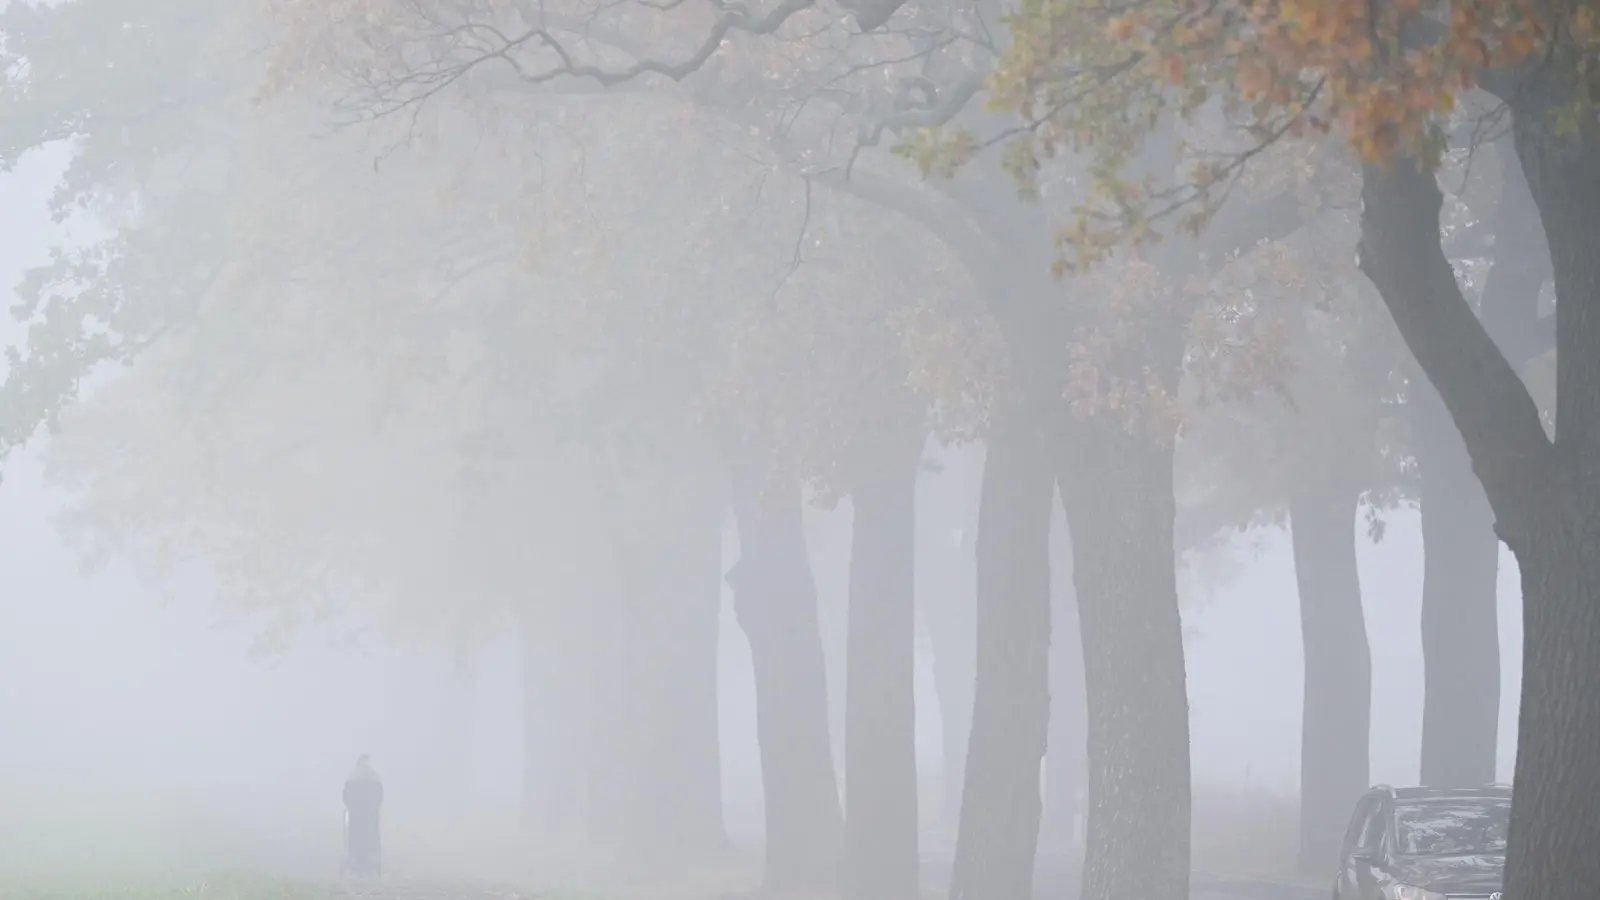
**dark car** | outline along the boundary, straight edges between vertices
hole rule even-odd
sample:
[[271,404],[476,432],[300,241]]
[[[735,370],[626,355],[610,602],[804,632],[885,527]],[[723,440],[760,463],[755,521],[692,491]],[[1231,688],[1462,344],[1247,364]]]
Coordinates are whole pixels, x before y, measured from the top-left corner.
[[1333,900],[1501,900],[1502,878],[1512,795],[1508,786],[1494,785],[1468,790],[1374,787],[1360,799],[1345,836]]

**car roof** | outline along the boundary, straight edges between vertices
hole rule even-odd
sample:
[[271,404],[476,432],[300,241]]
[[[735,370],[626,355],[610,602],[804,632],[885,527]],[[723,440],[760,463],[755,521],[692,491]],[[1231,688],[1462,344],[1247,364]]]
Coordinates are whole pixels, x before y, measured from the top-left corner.
[[1510,800],[1512,793],[1509,785],[1486,785],[1477,788],[1463,789],[1452,789],[1421,787],[1389,788],[1388,792],[1396,801],[1465,800],[1479,799],[1484,800]]

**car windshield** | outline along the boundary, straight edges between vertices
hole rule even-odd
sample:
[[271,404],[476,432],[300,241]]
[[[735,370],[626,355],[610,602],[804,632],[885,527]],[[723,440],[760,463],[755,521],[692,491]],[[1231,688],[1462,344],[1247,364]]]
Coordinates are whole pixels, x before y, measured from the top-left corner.
[[1415,856],[1448,856],[1504,853],[1507,840],[1510,800],[1498,798],[1472,798],[1417,801],[1401,803],[1396,808],[1398,823],[1397,843],[1400,854]]

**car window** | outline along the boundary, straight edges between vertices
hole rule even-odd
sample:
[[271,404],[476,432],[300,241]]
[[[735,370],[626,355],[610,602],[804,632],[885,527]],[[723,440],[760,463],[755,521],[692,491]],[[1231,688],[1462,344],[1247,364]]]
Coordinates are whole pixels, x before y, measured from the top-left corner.
[[1396,852],[1410,856],[1498,855],[1505,853],[1511,801],[1503,798],[1451,798],[1402,803],[1397,808]]
[[1362,838],[1372,810],[1376,804],[1376,798],[1369,796],[1363,798],[1357,805],[1345,835],[1343,845],[1347,853],[1362,846]]
[[1372,804],[1360,844],[1361,849],[1374,850],[1381,846],[1387,818],[1387,805],[1379,801]]

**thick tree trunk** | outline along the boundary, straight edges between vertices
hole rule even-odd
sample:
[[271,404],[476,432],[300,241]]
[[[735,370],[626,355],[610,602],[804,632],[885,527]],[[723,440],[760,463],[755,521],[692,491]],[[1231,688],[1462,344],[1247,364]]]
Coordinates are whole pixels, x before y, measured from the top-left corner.
[[[623,611],[629,642],[626,664],[629,668],[628,727],[628,859],[657,871],[710,861],[725,849],[718,722],[717,656],[721,584],[722,503],[714,492],[665,506],[673,512],[654,523],[639,561],[640,580]],[[677,484],[693,484],[693,479],[683,478]]]
[[[1524,605],[1524,666],[1506,894],[1517,900],[1574,900],[1594,896],[1600,875],[1600,739],[1600,503],[1600,251],[1600,126],[1580,115],[1578,128],[1561,130],[1553,113],[1574,103],[1562,80],[1575,75],[1570,67],[1554,66],[1544,70],[1545,88],[1557,90],[1553,104],[1517,113],[1514,132],[1517,148],[1547,236],[1556,294],[1556,434],[1547,459],[1517,459],[1519,479],[1483,475],[1497,514],[1497,531],[1519,558]],[[1490,451],[1470,444],[1476,468],[1483,472]]]
[[953,830],[958,826],[972,717],[976,651],[974,541],[976,530],[975,473],[981,469],[981,454],[969,448],[943,447],[939,454],[940,472],[923,474],[919,487],[918,518],[921,528],[917,549],[916,597],[932,651],[932,668],[940,712],[942,752],[940,823]]
[[943,554],[957,558],[937,568],[930,566],[928,571],[950,571],[949,579],[918,588],[918,595],[938,594],[925,602],[925,621],[933,655],[933,674],[941,720],[942,766],[940,776],[940,822],[951,828],[958,826],[966,767],[967,746],[971,731],[975,670],[975,642],[974,577],[972,567],[964,557],[972,553],[969,545],[964,554],[944,548]]
[[920,422],[859,451],[853,478],[853,517],[847,642],[845,825],[843,893],[847,900],[915,900],[919,892],[918,811],[914,689],[915,615],[915,486],[923,439]]
[[[1439,242],[1440,191],[1433,176],[1404,161],[1382,169],[1368,166],[1363,194],[1361,265],[1379,289],[1402,335],[1442,397],[1468,449],[1496,517],[1496,532],[1518,557],[1524,605],[1524,663],[1513,808],[1506,867],[1506,896],[1523,900],[1585,900],[1600,882],[1600,783],[1600,702],[1600,531],[1594,515],[1600,492],[1594,460],[1600,457],[1600,253],[1600,135],[1591,124],[1569,131],[1552,130],[1554,109],[1565,108],[1568,69],[1554,63],[1530,74],[1546,83],[1519,84],[1514,135],[1547,237],[1556,289],[1557,396],[1556,435],[1552,442],[1523,383],[1466,304]],[[1560,89],[1548,108],[1539,102],[1553,86]]]
[[1301,750],[1300,869],[1320,875],[1336,868],[1341,842],[1352,808],[1369,784],[1371,684],[1370,649],[1364,620],[1355,549],[1355,518],[1359,494],[1354,486],[1333,478],[1310,484],[1291,500],[1291,533],[1300,603],[1304,665]]
[[1077,840],[1087,774],[1083,649],[1075,591],[1072,581],[1072,543],[1063,512],[1058,507],[1051,526],[1050,561],[1052,612],[1052,632],[1050,666],[1050,722],[1046,763],[1044,829],[1053,844],[1073,846]]
[[950,890],[951,900],[1026,900],[1030,897],[1041,812],[1040,771],[1045,751],[1049,712],[1050,607],[1049,533],[1054,479],[1041,437],[1031,419],[1019,410],[1001,414],[991,433],[984,469],[977,549],[977,672],[972,728],[956,855]]
[[1083,900],[1187,900],[1189,894],[1191,789],[1185,662],[1177,595],[1173,542],[1175,511],[1172,446],[1128,430],[1112,415],[1074,424],[1073,454],[1057,455],[1054,460],[1073,541],[1074,579],[1081,623],[1088,716],[1089,799]]
[[824,509],[812,504],[803,506],[803,521],[809,558],[816,578],[819,620],[825,666],[831,750],[836,771],[842,772],[845,764],[845,726],[848,638],[849,582],[849,514],[839,507]]
[[1585,514],[1570,525],[1558,519],[1531,533],[1531,542],[1517,548],[1524,600],[1524,663],[1510,848],[1508,854],[1506,897],[1545,900],[1587,900],[1600,882],[1600,857],[1593,849],[1600,836],[1600,700],[1600,565],[1600,538],[1591,516]]
[[734,508],[740,532],[740,558],[726,577],[734,593],[736,616],[750,643],[756,690],[758,736],[763,778],[765,818],[765,884],[771,890],[836,889],[842,826],[838,787],[831,754],[824,668],[817,614],[817,598],[803,535],[799,490],[793,485],[768,486],[760,468],[731,466]]
[[1494,531],[1494,517],[1459,434],[1432,385],[1420,378],[1411,401],[1413,430],[1421,482],[1421,519],[1425,558],[1421,622],[1425,683],[1421,757],[1421,784],[1436,787],[1473,787],[1495,781],[1501,678],[1497,608],[1497,579],[1500,542]]

